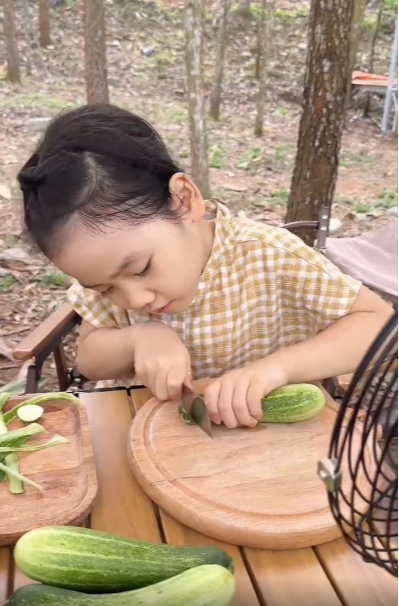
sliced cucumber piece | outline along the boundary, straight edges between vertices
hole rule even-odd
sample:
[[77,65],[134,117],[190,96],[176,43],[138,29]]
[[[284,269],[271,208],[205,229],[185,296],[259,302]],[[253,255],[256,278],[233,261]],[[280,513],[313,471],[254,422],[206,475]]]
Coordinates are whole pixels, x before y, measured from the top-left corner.
[[37,405],[27,405],[19,408],[17,412],[18,417],[24,422],[30,423],[38,420],[43,414],[45,410],[41,406]]

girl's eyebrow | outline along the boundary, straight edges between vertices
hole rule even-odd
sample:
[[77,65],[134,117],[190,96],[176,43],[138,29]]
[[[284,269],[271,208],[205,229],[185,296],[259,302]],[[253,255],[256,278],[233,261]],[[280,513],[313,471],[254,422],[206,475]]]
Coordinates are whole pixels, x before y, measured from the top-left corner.
[[[141,257],[140,253],[131,253],[125,257],[120,264],[117,271],[109,278],[114,279],[132,263],[136,261]],[[105,285],[104,283],[96,285],[87,285],[80,283],[85,288],[93,289],[98,288]]]
[[140,253],[130,253],[130,254],[126,256],[120,264],[118,268],[117,272],[112,275],[111,278],[115,278],[116,277],[132,263],[135,262],[140,259],[141,256]]

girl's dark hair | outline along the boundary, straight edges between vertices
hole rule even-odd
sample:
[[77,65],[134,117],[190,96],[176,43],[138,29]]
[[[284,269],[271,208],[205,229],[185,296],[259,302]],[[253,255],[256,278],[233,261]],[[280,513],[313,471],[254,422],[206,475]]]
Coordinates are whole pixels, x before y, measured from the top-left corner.
[[23,194],[25,234],[49,258],[61,244],[64,231],[71,228],[75,220],[79,220],[79,225],[89,229],[100,229],[103,223],[113,221],[134,225],[152,218],[174,220],[179,216],[171,207],[170,178],[181,170],[170,156],[164,143],[153,127],[140,117],[118,107],[106,104],[94,104],[63,112],[51,122],[37,149],[18,174],[18,181]]

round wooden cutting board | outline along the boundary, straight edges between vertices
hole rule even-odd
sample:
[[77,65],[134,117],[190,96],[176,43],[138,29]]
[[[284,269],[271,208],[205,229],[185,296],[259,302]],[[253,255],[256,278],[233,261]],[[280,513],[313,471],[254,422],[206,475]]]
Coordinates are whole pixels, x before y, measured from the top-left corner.
[[[326,405],[318,416],[309,421],[293,424],[279,424],[259,425],[254,429],[240,428],[232,430],[221,426],[213,426],[213,440],[198,427],[185,424],[178,414],[178,403],[162,402],[154,398],[147,402],[136,415],[130,431],[130,459],[133,472],[140,485],[156,504],[180,522],[210,537],[241,546],[265,549],[293,549],[312,546],[336,539],[341,533],[330,512],[326,489],[317,472],[318,461],[327,457],[330,439],[336,416],[337,406],[327,395]],[[355,444],[360,448],[361,428],[356,428],[354,435]],[[365,453],[366,467],[372,466],[371,449]],[[349,479],[349,473],[343,468],[343,490]]]

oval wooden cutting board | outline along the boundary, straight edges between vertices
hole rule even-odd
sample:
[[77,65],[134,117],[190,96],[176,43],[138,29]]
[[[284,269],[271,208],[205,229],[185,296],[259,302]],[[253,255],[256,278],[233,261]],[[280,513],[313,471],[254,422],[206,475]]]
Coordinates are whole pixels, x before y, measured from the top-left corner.
[[[318,416],[309,421],[293,424],[279,424],[259,425],[253,429],[244,428],[228,429],[223,426],[213,426],[214,439],[209,438],[199,427],[185,424],[178,414],[178,403],[162,402],[155,398],[147,402],[136,415],[131,428],[129,445],[131,466],[136,479],[152,500],[173,517],[189,527],[213,538],[241,546],[265,549],[294,549],[317,545],[336,539],[341,533],[330,512],[326,489],[317,472],[318,461],[328,456],[329,443],[337,412],[337,404],[327,396],[326,405]],[[355,429],[352,447],[360,447],[361,427]],[[349,473],[343,468],[343,490],[349,490]],[[365,453],[365,464],[369,468],[373,465],[370,447]],[[365,490],[368,484],[362,479]]]

